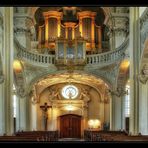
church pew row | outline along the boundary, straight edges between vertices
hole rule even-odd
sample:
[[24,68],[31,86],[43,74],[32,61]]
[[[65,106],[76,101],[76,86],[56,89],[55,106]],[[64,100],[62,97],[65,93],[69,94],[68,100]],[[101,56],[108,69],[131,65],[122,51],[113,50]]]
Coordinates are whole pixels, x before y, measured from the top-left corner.
[[38,137],[26,137],[12,136],[0,136],[0,142],[4,142],[9,141],[7,142],[11,141],[9,142],[14,141],[28,141],[31,142],[29,141],[34,142],[38,141]]
[[58,141],[58,131],[25,131],[23,132],[18,132],[14,134],[16,135],[12,136],[5,136],[7,135],[3,136],[0,136],[0,142],[3,141]]
[[85,141],[148,141],[148,136],[141,136],[143,135],[135,136],[129,136],[126,132],[116,131],[86,131],[88,130],[84,131],[84,137]]
[[47,138],[51,140],[49,141],[57,141],[58,139],[58,131],[24,131],[22,132],[18,132],[14,135],[19,136],[25,137],[24,136],[30,137],[33,136],[37,136],[41,138],[43,137],[47,139]]

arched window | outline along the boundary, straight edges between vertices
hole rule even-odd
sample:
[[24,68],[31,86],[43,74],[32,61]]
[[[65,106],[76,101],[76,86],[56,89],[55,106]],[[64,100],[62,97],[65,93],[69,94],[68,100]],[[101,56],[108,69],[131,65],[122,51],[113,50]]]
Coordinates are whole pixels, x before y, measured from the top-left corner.
[[73,85],[67,85],[63,87],[62,92],[63,97],[67,99],[73,99],[77,97],[78,95],[78,88]]
[[16,118],[16,103],[17,99],[16,101],[17,95],[16,97],[15,91],[16,89],[14,84],[13,86],[13,93],[14,91],[13,98],[13,117]]
[[130,86],[128,85],[126,85],[126,89],[128,93],[126,94],[125,99],[125,117],[129,117],[130,115]]

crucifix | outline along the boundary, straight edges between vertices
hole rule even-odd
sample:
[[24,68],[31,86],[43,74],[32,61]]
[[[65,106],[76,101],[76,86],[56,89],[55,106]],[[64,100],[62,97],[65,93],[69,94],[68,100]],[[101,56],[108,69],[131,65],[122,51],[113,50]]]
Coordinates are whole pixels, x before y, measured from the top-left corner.
[[47,126],[48,116],[48,112],[47,114],[48,109],[52,107],[52,106],[47,105],[46,101],[44,104],[45,105],[40,106],[41,110],[42,108],[44,119],[44,127],[46,132],[47,130]]

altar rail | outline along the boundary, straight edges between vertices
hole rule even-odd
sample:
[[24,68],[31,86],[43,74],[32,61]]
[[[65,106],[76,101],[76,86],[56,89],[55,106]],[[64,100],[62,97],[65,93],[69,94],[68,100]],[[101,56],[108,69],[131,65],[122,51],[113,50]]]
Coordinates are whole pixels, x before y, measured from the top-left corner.
[[[123,59],[125,56],[125,51],[127,47],[129,42],[129,38],[127,38],[123,44],[121,46],[114,50],[107,52],[99,54],[87,55],[86,56],[86,62],[87,66],[95,65],[100,66],[104,66],[108,65],[113,64],[113,63]],[[25,48],[18,42],[16,38],[15,39],[15,45],[18,51],[18,57],[27,62],[29,62],[35,65],[47,66],[51,64],[52,65],[56,64],[55,63],[55,55],[49,55],[36,53]]]

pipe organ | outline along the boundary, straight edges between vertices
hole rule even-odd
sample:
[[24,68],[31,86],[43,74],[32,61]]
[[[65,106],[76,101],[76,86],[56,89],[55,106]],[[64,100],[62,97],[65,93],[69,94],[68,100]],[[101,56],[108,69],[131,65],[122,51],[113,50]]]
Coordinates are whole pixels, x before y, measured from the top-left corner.
[[[88,11],[83,11],[79,12],[71,13],[74,17],[75,14],[75,20],[71,20],[65,19],[66,15],[65,11],[53,11],[43,12],[44,20],[45,20],[45,24],[41,26],[39,26],[38,31],[38,42],[39,40],[38,48],[42,50],[42,48],[46,48],[48,51],[48,53],[54,53],[56,54],[56,58],[58,59],[75,58],[80,59],[80,58],[84,59],[85,54],[97,53],[101,51],[102,45],[101,47],[102,37],[102,33],[101,26],[98,26],[95,24],[96,12]],[[71,10],[66,10],[69,11]]]

